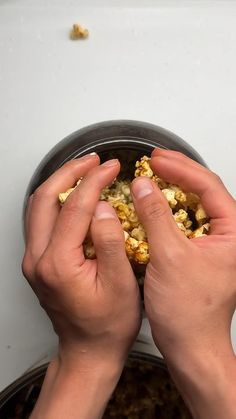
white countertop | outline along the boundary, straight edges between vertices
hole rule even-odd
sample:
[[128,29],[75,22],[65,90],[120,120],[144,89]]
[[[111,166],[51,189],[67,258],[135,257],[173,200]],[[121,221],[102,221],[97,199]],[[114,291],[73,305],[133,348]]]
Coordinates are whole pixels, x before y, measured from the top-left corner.
[[[236,148],[236,1],[160,1],[122,0],[118,1],[40,0],[0,0],[0,157],[1,196],[0,235],[1,244],[0,263],[0,390],[49,353],[55,345],[56,340],[49,322],[40,307],[30,288],[22,277],[20,265],[24,247],[21,229],[22,203],[26,187],[36,166],[47,151],[66,135],[85,125],[104,120],[124,118],[147,121],[164,127],[176,133],[195,147],[213,170],[220,174],[229,190],[236,196],[236,185],[234,177]],[[78,21],[90,29],[90,38],[85,41],[72,42],[67,35],[72,24]],[[233,325],[233,341],[236,348],[236,320]]]

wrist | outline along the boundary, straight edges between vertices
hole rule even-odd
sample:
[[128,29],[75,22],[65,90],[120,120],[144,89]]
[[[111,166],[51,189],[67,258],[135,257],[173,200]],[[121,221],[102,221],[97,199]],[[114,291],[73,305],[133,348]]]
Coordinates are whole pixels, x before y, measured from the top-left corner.
[[236,356],[232,353],[227,354],[221,354],[221,356],[214,354],[205,354],[205,356],[197,354],[192,354],[184,359],[182,359],[182,363],[176,363],[171,360],[167,360],[168,367],[173,379],[182,395],[192,414],[195,419],[208,419],[210,416],[218,419],[229,418],[227,419],[236,418],[236,396],[235,392],[236,372]]
[[87,358],[85,364],[85,359],[73,359],[69,356],[59,356],[50,363],[37,405],[32,415],[32,419],[61,419],[65,417],[72,419],[96,419],[101,417],[108,401],[118,381],[123,368],[123,363],[112,362],[109,357],[108,361],[105,357],[96,364],[93,362],[89,363]]
[[98,376],[100,371],[114,371],[116,374],[122,371],[123,367],[129,352],[127,349],[110,346],[108,344],[106,347],[92,344],[86,344],[65,342],[59,343],[58,358],[61,368],[64,371],[70,372],[70,370],[77,371],[79,374],[85,372],[88,374],[97,372]]

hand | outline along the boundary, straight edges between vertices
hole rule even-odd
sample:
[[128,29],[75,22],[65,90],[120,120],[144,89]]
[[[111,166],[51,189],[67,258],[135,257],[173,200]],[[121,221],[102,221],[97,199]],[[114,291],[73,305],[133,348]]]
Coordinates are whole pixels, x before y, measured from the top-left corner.
[[[226,394],[230,382],[235,384],[236,374],[236,365],[230,337],[230,326],[236,303],[236,203],[215,174],[178,152],[161,150],[155,150],[152,155],[151,165],[155,173],[168,182],[179,185],[185,190],[197,193],[200,197],[203,205],[211,220],[211,235],[189,240],[177,227],[167,203],[158,187],[147,178],[138,178],[133,182],[132,191],[135,207],[147,233],[150,249],[150,262],[147,267],[144,289],[146,311],[150,322],[155,342],[163,354],[177,384],[191,406],[194,388],[196,393],[215,391],[215,398],[221,399],[216,390],[216,380],[221,380],[221,385],[226,385],[221,396]],[[202,413],[198,416],[200,407],[196,408],[197,402],[192,410],[196,417],[227,417],[236,417],[225,413],[221,416],[217,403],[215,403],[216,415],[212,414],[207,416]],[[210,381],[213,388],[209,389]]]
[[[65,371],[77,370],[85,372],[116,370],[115,384],[118,379],[128,352],[138,332],[140,325],[140,298],[137,283],[125,252],[123,230],[113,208],[108,203],[98,202],[101,189],[113,181],[119,172],[120,166],[118,160],[111,160],[99,166],[99,157],[90,155],[67,163],[38,188],[30,199],[26,220],[26,248],[23,264],[23,272],[39,299],[40,303],[49,316],[59,339],[59,363]],[[89,228],[97,256],[97,260],[86,260],[83,253],[83,244]],[[82,175],[83,179],[80,184],[71,194],[61,209],[58,203],[58,193],[72,186]],[[114,387],[113,382],[108,395]]]

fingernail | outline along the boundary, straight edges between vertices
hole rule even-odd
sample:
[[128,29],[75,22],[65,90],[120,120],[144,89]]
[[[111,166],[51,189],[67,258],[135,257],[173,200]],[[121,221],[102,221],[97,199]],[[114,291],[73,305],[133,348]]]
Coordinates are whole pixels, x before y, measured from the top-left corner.
[[152,151],[151,156],[152,157],[157,157],[158,155],[163,153],[164,152],[169,151],[166,149],[160,148],[156,148]]
[[109,166],[114,166],[118,164],[118,159],[111,159],[113,160],[109,160],[102,164],[102,166],[111,167]]
[[93,152],[88,154],[87,154],[79,158],[80,161],[81,159],[85,160],[89,159],[93,157],[97,157],[98,156],[97,153]]
[[152,193],[154,189],[153,186],[153,182],[147,178],[145,177],[139,177],[133,182],[132,187],[132,192],[135,198],[138,199],[142,198]]
[[107,202],[99,201],[95,210],[94,216],[95,218],[100,220],[103,219],[112,219],[116,218],[114,212],[114,211],[110,205],[111,204],[105,203]]

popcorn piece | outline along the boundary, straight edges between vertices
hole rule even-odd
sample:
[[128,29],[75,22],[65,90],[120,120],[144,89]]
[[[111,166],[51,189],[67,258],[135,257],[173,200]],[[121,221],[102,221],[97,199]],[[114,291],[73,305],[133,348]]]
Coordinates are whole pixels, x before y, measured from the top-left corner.
[[61,205],[63,205],[68,197],[71,193],[72,192],[73,192],[75,188],[69,188],[66,192],[62,193],[59,194],[59,200]]
[[84,39],[88,37],[89,36],[89,32],[88,29],[83,28],[80,24],[74,24],[70,32],[70,38],[73,40]]
[[71,188],[69,188],[66,192],[62,193],[59,194],[59,200],[61,204],[62,205],[63,205],[68,197],[80,183],[82,179],[81,177],[77,182],[75,187]]
[[158,186],[161,190],[168,188],[169,184],[162,179],[155,175],[154,175],[152,179],[152,180],[156,182]]
[[140,224],[138,227],[134,228],[131,232],[131,237],[132,237],[139,241],[146,241],[147,239],[145,231],[142,225]]
[[154,175],[154,174],[149,164],[150,158],[146,157],[148,156],[143,156],[140,161],[137,161],[135,165],[136,168],[135,173],[135,177],[141,176],[145,176],[151,179]]
[[187,196],[183,191],[179,189],[179,190],[175,192],[175,199],[179,202],[177,203],[184,204],[185,204],[187,200]]
[[195,230],[190,234],[189,238],[193,238],[200,237],[205,235],[209,232],[210,228],[210,224],[208,223],[203,224],[201,227],[200,227]]
[[193,222],[189,219],[187,219],[184,223],[184,224],[186,228],[187,229],[188,229],[192,226]]
[[129,236],[128,232],[124,230],[124,236],[125,242],[129,237]]
[[131,228],[131,224],[128,220],[124,220],[120,223],[122,224],[122,228],[126,231],[130,231],[130,230],[132,227]]
[[136,249],[134,253],[134,257],[135,261],[139,263],[140,264],[147,264],[149,261],[149,252],[148,243],[143,241],[141,241],[141,243],[140,241],[137,249]]
[[147,264],[149,260],[148,243],[143,241],[139,242],[139,241],[131,237],[130,237],[126,240],[125,245],[127,254],[129,258],[141,264]]
[[175,198],[175,191],[171,190],[173,189],[167,188],[166,189],[162,189],[162,192],[167,200],[169,204],[169,205],[172,209],[176,206],[177,202],[177,200]]
[[116,211],[117,214],[119,219],[122,221],[125,220],[129,220],[129,217],[130,211],[127,205],[128,204],[126,204],[122,202],[118,201],[116,202],[111,202],[112,205]]
[[188,214],[185,210],[181,209],[180,210],[176,212],[173,216],[176,222],[184,223],[185,222],[188,220]]
[[208,218],[206,213],[202,205],[201,204],[200,202],[198,205],[197,203],[197,209],[195,213],[195,216],[196,220],[200,226],[204,224],[207,220],[207,218]]
[[131,187],[127,186],[129,185],[124,183],[121,187],[121,189],[123,193],[126,197],[129,197],[131,195],[130,188]]
[[127,255],[129,259],[134,259],[135,250],[138,248],[138,240],[135,239],[131,237],[129,237],[125,242],[125,247]]
[[91,241],[86,241],[83,246],[84,250],[84,254],[87,259],[94,259],[96,258],[95,249]]

